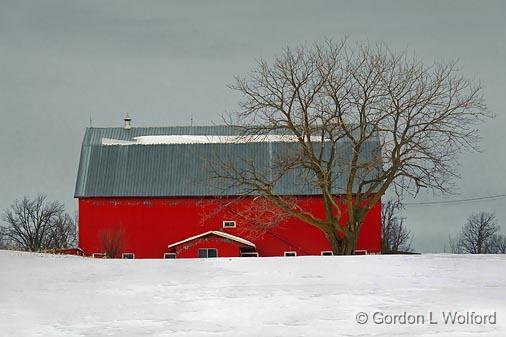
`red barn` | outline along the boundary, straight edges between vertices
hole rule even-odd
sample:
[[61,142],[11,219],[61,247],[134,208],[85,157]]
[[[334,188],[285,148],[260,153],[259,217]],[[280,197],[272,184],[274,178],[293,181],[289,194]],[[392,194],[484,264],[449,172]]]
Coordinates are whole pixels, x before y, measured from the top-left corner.
[[[176,258],[262,256],[331,255],[330,248],[323,234],[317,229],[296,219],[289,219],[263,233],[254,235],[248,228],[248,224],[233,217],[231,210],[252,201],[256,197],[247,195],[239,188],[223,189],[211,180],[210,156],[218,155],[222,158],[235,158],[242,155],[248,155],[260,166],[269,166],[274,156],[282,151],[284,141],[275,138],[252,142],[230,142],[231,137],[238,137],[238,130],[224,126],[131,128],[128,124],[122,128],[87,128],[83,141],[75,193],[79,206],[79,246],[87,256],[103,256],[106,242],[115,242],[119,247],[118,257],[129,258]],[[289,175],[274,188],[277,194],[293,197],[300,207],[323,215],[322,202],[317,190],[301,185],[296,175]],[[379,202],[368,214],[358,238],[357,253],[379,253],[381,244],[381,207]],[[334,193],[338,196],[339,182]]]

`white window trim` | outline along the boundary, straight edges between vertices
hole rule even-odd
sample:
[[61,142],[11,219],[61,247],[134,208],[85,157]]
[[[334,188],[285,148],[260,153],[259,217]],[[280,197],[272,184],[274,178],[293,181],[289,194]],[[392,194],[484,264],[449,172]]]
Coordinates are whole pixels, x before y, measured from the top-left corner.
[[[236,221],[232,220],[224,220],[222,223],[223,228],[236,228]],[[233,226],[228,226],[224,225],[227,223],[233,223]]]
[[[321,256],[328,256],[333,255],[333,252],[331,251],[321,251]],[[330,255],[324,255],[324,253],[330,253]]]
[[[284,254],[285,257],[288,257],[286,256],[290,257],[297,256],[297,252],[295,251],[285,251]],[[288,254],[295,254],[293,255],[286,255]]]
[[174,256],[174,258],[177,258],[176,253],[164,253],[163,258],[166,259],[170,259],[165,256],[169,255]]
[[257,252],[243,252],[242,254],[241,252],[241,257],[259,257],[259,253]]
[[135,259],[135,253],[122,253],[122,259],[126,259],[125,256],[126,255],[132,255],[132,259]]
[[103,258],[105,257],[105,253],[92,253],[92,258]]
[[368,255],[368,251],[366,250],[355,250],[355,254],[358,253],[364,253],[359,255]]

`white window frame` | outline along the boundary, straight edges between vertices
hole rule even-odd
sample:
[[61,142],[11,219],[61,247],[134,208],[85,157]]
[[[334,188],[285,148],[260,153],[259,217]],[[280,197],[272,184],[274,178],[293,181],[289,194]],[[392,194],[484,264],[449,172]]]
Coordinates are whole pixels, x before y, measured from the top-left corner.
[[[355,255],[368,255],[368,251],[366,250],[355,250]],[[357,254],[357,253],[361,253],[362,254]]]
[[259,253],[257,252],[242,252],[241,255],[241,257],[259,257]]
[[[297,252],[295,251],[285,251],[284,254],[285,257],[292,257],[297,256]],[[288,254],[294,254],[292,255],[286,255]]]
[[125,255],[132,255],[132,259],[135,259],[135,253],[122,253],[122,259],[128,259],[130,258],[125,258]]
[[105,255],[107,254],[103,253],[92,253],[92,258],[105,258]]
[[[321,256],[333,256],[333,252],[331,251],[321,251]],[[330,255],[328,254],[329,252],[330,254]]]
[[[176,253],[164,253],[163,258],[166,259],[173,259],[177,258],[177,257]],[[175,257],[173,258],[167,258],[168,255],[173,256]]]
[[[224,220],[222,223],[223,228],[236,228],[236,221],[232,220]],[[228,226],[224,225],[227,223],[231,223],[234,225]]]

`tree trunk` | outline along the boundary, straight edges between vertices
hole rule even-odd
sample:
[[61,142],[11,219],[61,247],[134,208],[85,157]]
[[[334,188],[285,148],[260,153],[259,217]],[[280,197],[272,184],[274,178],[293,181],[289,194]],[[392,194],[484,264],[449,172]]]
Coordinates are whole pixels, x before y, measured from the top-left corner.
[[338,254],[339,255],[354,255],[355,253],[356,237],[357,236],[351,233],[350,234],[346,236],[341,240],[340,245],[340,250]]
[[325,235],[331,247],[332,251],[334,255],[354,255],[355,250],[355,246],[357,237],[355,233],[348,232],[347,231],[343,237],[339,236],[337,231],[333,230],[329,230]]

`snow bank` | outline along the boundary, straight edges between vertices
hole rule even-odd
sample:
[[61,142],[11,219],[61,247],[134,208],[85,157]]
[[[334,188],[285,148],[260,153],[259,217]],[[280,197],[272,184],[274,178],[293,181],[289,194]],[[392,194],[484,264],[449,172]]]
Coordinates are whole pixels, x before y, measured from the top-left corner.
[[[265,258],[158,260],[108,260],[0,251],[0,336],[279,336],[506,336],[506,256],[465,256],[443,255]],[[443,324],[440,312],[472,312],[486,314],[496,312],[497,322],[489,325]],[[404,325],[370,323],[376,311],[386,315],[419,314],[427,316],[432,311],[439,324]],[[358,312],[365,312],[370,320],[365,324],[357,324],[356,319]]]

